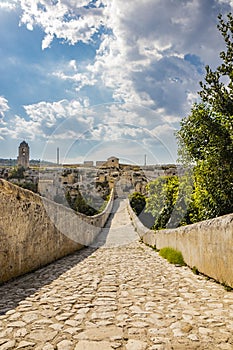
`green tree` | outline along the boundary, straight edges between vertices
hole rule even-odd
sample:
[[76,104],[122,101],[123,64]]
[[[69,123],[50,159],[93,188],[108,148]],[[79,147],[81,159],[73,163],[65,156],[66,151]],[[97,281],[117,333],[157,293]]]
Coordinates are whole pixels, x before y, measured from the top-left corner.
[[21,188],[27,189],[35,193],[38,193],[38,184],[36,183],[29,182],[25,182],[21,184],[18,184],[18,186],[23,187]]
[[86,202],[81,193],[79,189],[77,189],[75,197],[71,197],[70,193],[71,192],[67,191],[65,196],[66,200],[71,208],[76,211],[84,214],[88,216],[92,216],[98,213],[98,209],[97,211],[91,204]]
[[15,178],[16,179],[24,179],[24,174],[25,170],[24,167],[15,167],[11,172],[9,176],[9,179]]
[[177,135],[179,143],[179,150],[180,154],[183,159],[189,159],[194,165],[194,188],[189,210],[189,218],[191,222],[194,222],[226,214],[233,211],[233,18],[231,14],[228,14],[226,23],[220,14],[219,23],[218,27],[225,41],[226,47],[226,51],[219,53],[223,63],[213,72],[208,65],[206,69],[205,83],[200,83],[202,89],[199,93],[203,102],[194,105],[189,116],[181,121],[181,128]]
[[133,193],[129,195],[129,198],[130,204],[132,208],[135,212],[137,216],[139,216],[145,207],[146,203],[146,201],[145,196],[138,192],[133,192]]
[[220,57],[222,61],[221,65],[219,65],[215,71],[211,70],[211,69],[207,64],[206,69],[205,83],[200,82],[202,89],[199,93],[202,99],[202,101],[208,103],[216,112],[220,112],[222,115],[233,117],[233,17],[231,13],[227,14],[227,19],[225,22],[221,14],[218,16],[219,22],[217,26],[225,42],[226,47],[225,51],[220,52]]
[[177,176],[164,176],[158,178],[147,185],[148,194],[148,198],[146,198],[146,211],[152,214],[155,218],[155,222],[153,228],[156,229],[161,229],[165,228],[169,221],[177,200],[179,192],[179,180]]

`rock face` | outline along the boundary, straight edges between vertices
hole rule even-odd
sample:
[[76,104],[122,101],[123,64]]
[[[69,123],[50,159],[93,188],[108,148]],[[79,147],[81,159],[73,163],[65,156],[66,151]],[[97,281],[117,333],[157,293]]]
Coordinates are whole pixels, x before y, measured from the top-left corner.
[[76,214],[72,210],[41,197],[29,191],[20,188],[4,180],[0,179],[0,267],[0,283],[4,282],[14,277],[24,274],[48,263],[82,248],[85,245],[91,244],[106,222],[110,212],[113,199],[113,196],[104,212],[94,217],[87,217],[81,214]]

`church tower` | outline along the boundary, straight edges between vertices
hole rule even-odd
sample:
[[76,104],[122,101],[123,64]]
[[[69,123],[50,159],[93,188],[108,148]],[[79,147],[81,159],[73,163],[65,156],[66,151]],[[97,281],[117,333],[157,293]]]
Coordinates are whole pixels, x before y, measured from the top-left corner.
[[18,166],[25,167],[23,168],[28,168],[29,166],[29,148],[30,150],[28,143],[27,144],[24,140],[20,145],[19,148],[18,159]]

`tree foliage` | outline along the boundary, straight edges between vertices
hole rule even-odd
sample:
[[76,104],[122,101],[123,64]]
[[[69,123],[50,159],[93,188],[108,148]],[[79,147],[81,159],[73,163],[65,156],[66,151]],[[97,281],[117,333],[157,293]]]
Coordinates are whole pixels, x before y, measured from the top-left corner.
[[220,57],[222,61],[221,65],[219,65],[215,71],[211,70],[211,69],[207,64],[206,69],[205,83],[200,82],[202,89],[199,93],[201,97],[203,102],[207,102],[215,111],[220,113],[226,116],[233,116],[233,17],[231,13],[227,14],[227,19],[225,22],[221,14],[218,17],[219,21],[218,28],[225,42],[226,47],[225,51],[220,52]]
[[27,182],[23,182],[25,183],[21,183],[17,184],[18,186],[23,188],[26,189],[27,189],[35,193],[38,193],[38,185],[37,183]]
[[24,174],[25,170],[24,167],[15,167],[10,173],[9,177],[7,178],[12,179],[24,179]]
[[152,214],[155,219],[155,222],[153,228],[157,230],[157,229],[161,229],[165,228],[169,221],[175,205],[177,201],[179,190],[179,180],[177,176],[164,176],[158,178],[147,185],[148,194],[148,198],[146,198],[146,211]]
[[146,201],[145,196],[138,192],[133,192],[129,197],[130,204],[133,209],[135,212],[137,216],[139,216],[145,207],[146,203]]
[[181,128],[177,135],[180,147],[179,151],[183,159],[187,158],[195,165],[193,174],[194,178],[194,187],[188,215],[191,222],[202,220],[233,212],[233,18],[231,14],[228,14],[226,23],[220,14],[218,27],[225,41],[226,46],[226,50],[219,53],[223,63],[213,72],[209,66],[206,66],[206,70],[205,83],[200,83],[202,89],[199,93],[203,102],[194,105],[189,116],[183,119],[181,123]]
[[91,204],[86,202],[81,193],[78,189],[77,189],[75,197],[71,197],[70,193],[68,190],[66,193],[66,199],[69,205],[72,209],[76,211],[84,214],[88,216],[92,216],[98,213],[98,212]]

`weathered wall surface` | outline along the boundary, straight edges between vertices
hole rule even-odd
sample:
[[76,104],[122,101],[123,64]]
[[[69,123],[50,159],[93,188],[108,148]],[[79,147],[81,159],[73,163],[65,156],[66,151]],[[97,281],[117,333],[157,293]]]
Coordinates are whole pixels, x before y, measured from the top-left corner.
[[102,213],[92,217],[87,217],[84,215],[75,213],[70,209],[50,201],[31,192],[20,188],[4,180],[0,179],[0,283],[38,268],[75,251],[82,248],[85,245],[90,245],[94,240],[107,220],[112,208],[113,200],[113,192],[107,207]]
[[154,246],[159,249],[166,247],[171,247],[182,252],[185,262],[191,267],[196,266],[199,271],[204,274],[230,286],[233,287],[233,214],[226,215],[221,217],[182,227],[175,229],[169,229],[155,232],[145,227],[139,220],[129,205],[128,206],[129,213],[135,227],[144,243]]

